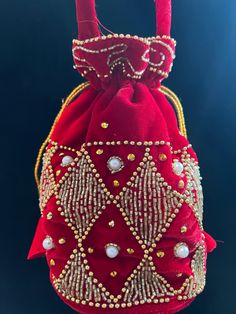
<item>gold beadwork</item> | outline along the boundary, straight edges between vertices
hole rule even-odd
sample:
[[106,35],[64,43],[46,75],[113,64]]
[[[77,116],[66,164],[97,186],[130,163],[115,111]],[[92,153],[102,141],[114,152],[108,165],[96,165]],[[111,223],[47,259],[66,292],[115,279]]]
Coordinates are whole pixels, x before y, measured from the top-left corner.
[[58,243],[61,245],[65,244],[66,242],[67,241],[63,238],[59,239]]
[[162,161],[166,161],[167,160],[167,156],[163,153],[159,154],[159,160]]
[[116,271],[112,271],[110,274],[111,277],[115,278],[117,276],[117,272]]
[[[145,260],[130,274],[124,285],[124,295],[116,299],[121,300],[119,305],[123,304],[124,307],[154,302],[169,302],[170,299],[165,296],[173,296],[182,293],[187,298],[189,298],[187,289],[191,288],[192,283],[189,278],[180,289],[175,291],[168,282],[157,273],[151,256],[149,256],[155,248],[156,243],[151,242],[152,238],[159,241],[177,215],[182,205],[188,197],[187,193],[180,194],[169,186],[153,164],[150,152],[150,148],[146,147],[145,157],[130,179],[130,184],[126,185],[119,194],[115,196],[110,193],[103,180],[99,181],[95,167],[92,162],[86,147],[94,145],[106,145],[99,142],[84,144],[79,152],[74,152],[80,157],[70,171],[69,177],[65,174],[61,181],[54,189],[57,193],[56,202],[59,212],[62,212],[66,223],[74,233],[77,240],[79,253],[73,252],[71,258],[58,277],[53,282],[58,292],[73,302],[91,306],[98,304],[102,305],[105,299],[109,306],[116,307],[115,298],[102,286],[98,287],[98,280],[94,278],[92,273],[82,244],[89,234],[94,224],[101,215],[102,211],[106,209],[108,204],[112,204],[116,200],[116,206],[121,213],[126,224],[145,252],[146,259],[149,265],[145,265]],[[140,184],[143,191],[145,180],[156,196],[160,194],[159,199],[165,199],[162,204],[167,214],[166,217],[160,216],[160,225],[156,225],[157,230],[149,236],[150,232],[147,218],[152,209],[147,202],[142,205],[144,215],[141,222],[137,221],[137,228],[135,213],[139,214],[139,205],[138,198],[134,193]],[[87,203],[83,203],[83,209],[75,209],[79,217],[86,207],[91,214],[89,218],[85,217],[84,225],[80,224],[72,209],[73,203],[73,195],[77,195],[78,188],[74,182],[79,182],[80,176],[77,174],[78,168],[81,173],[86,173],[86,179],[81,187],[88,192]],[[99,191],[100,196],[100,203],[96,210],[91,209],[91,205],[88,200],[93,199],[94,191]],[[155,296],[152,293],[158,285],[159,294],[163,294],[163,298]],[[93,189],[85,183],[92,178],[94,178],[93,184],[96,190]],[[145,278],[149,278],[150,290],[142,283]],[[162,141],[157,144],[153,142],[149,145],[171,145],[166,142]],[[161,207],[156,203],[157,212],[153,211],[153,216],[157,216]],[[69,195],[68,202],[63,205],[64,199],[63,195]],[[140,291],[145,291],[147,297],[143,297]],[[60,148],[56,143],[51,142],[54,147]],[[148,194],[147,193],[143,196],[147,200]],[[135,302],[131,301],[135,298],[135,293],[137,296]],[[135,142],[131,145],[141,145]],[[128,206],[124,203],[128,199]],[[117,143],[118,146],[124,143]],[[185,150],[181,148],[181,153]],[[69,186],[71,181],[73,186]],[[51,151],[52,155],[56,152]],[[198,272],[196,264],[195,268]]]
[[158,258],[163,258],[165,255],[164,251],[158,251],[156,254]]
[[93,254],[94,253],[94,249],[92,248],[88,248],[88,252],[89,254]]
[[110,125],[106,122],[102,122],[101,125],[101,126],[103,129],[107,129],[109,126]]
[[130,161],[134,161],[136,158],[137,157],[133,154],[129,154],[127,157],[128,160]]
[[104,151],[102,149],[98,149],[96,152],[97,155],[102,155]]

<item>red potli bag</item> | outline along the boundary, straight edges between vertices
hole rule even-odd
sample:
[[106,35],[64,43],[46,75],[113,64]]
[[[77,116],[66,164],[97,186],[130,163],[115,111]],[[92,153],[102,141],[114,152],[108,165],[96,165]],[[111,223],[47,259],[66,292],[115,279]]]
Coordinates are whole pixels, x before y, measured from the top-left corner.
[[65,102],[53,126],[48,138],[42,146],[36,166],[36,180],[41,155],[45,148],[42,171],[39,189],[41,216],[29,255],[32,258],[45,255],[49,266],[51,283],[62,300],[78,312],[87,314],[106,313],[132,314],[139,313],[175,313],[189,305],[204,288],[205,282],[207,253],[215,249],[216,243],[203,229],[202,221],[203,209],[203,198],[197,156],[188,141],[181,104],[173,93],[160,83],[169,75],[175,55],[175,41],[170,38],[171,0],[156,0],[157,36],[150,38],[117,34],[102,36],[99,31],[94,0],[77,0],[77,16],[79,28],[79,39],[73,41],[73,55],[76,69],[89,81],[76,88]]

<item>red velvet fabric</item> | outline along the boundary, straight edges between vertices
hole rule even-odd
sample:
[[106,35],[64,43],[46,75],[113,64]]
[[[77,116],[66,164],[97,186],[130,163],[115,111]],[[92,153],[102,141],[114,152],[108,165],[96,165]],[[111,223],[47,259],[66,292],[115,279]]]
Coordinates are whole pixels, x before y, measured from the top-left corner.
[[[60,186],[64,177],[69,176],[66,168],[61,165],[63,156],[77,157],[83,144],[94,143],[85,147],[99,175],[112,195],[118,196],[142,161],[146,147],[144,143],[150,142],[150,155],[164,181],[177,193],[183,196],[188,187],[188,178],[185,172],[181,178],[184,183],[184,188],[179,186],[180,177],[173,172],[172,164],[175,159],[182,161],[183,148],[187,151],[189,158],[197,162],[196,154],[185,137],[179,132],[177,120],[173,108],[159,89],[161,82],[171,70],[175,48],[174,41],[170,39],[171,0],[156,1],[158,27],[157,32],[161,37],[147,39],[125,36],[99,37],[97,22],[94,0],[77,0],[77,12],[80,40],[73,43],[73,53],[76,69],[91,82],[91,86],[82,92],[65,110],[58,121],[51,136],[51,142],[47,148],[48,153],[57,142],[58,148],[50,154],[50,166],[49,171],[55,186]],[[120,294],[127,278],[139,264],[143,257],[143,250],[115,204],[111,203],[94,223],[82,243],[85,252],[92,247],[95,253],[87,256],[87,262],[94,275],[112,295]],[[166,231],[162,231],[161,239],[157,241],[155,250],[150,254],[158,274],[168,282],[176,290],[181,289],[186,279],[194,275],[192,262],[199,244],[204,242],[204,272],[206,268],[207,253],[215,248],[215,242],[201,227],[192,207],[185,201]],[[29,255],[29,259],[45,254],[48,262],[52,284],[56,288],[55,279],[59,279],[78,244],[73,228],[69,227],[59,208],[56,196],[52,194],[48,198],[38,225]],[[121,314],[150,313],[169,314],[178,312],[192,302],[194,297],[184,300],[171,296],[169,302],[133,305],[129,308],[97,308],[88,305],[78,304],[56,289],[64,302],[80,313],[117,313]],[[107,166],[107,160],[112,156],[118,156],[124,161],[124,169],[112,175]],[[117,244],[121,248],[117,259],[108,259],[104,252],[104,248],[108,242]],[[177,243],[187,243],[190,253],[188,257],[183,259],[176,257],[172,252]],[[56,245],[53,249],[46,251],[42,248],[42,241],[48,234]],[[163,258],[157,258],[156,254],[159,250],[165,252]],[[128,154],[134,154],[136,158],[132,162],[127,159]],[[115,221],[115,228],[107,228],[109,221]],[[115,281],[109,274],[116,269],[117,275]],[[163,163],[158,157],[165,153],[166,159]],[[126,252],[130,247],[135,251],[132,256]],[[113,185],[114,178],[119,181],[119,188]],[[182,226],[187,226],[185,234],[180,232]],[[108,128],[100,127],[103,122],[108,122]],[[61,238],[66,240],[65,245],[58,244]],[[102,154],[97,154],[98,147],[103,150]],[[76,164],[71,166],[72,170],[76,168]],[[46,181],[50,180],[50,176],[46,176]],[[98,37],[89,41],[85,39]],[[198,191],[194,190],[195,198]],[[161,145],[154,145],[157,141]],[[175,274],[182,274],[178,278]],[[170,214],[175,215],[174,211]]]

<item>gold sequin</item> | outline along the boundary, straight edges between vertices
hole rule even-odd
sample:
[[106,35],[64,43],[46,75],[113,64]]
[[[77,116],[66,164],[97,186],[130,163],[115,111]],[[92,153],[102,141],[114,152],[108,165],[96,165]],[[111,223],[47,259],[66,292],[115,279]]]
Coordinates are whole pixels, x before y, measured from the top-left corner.
[[128,248],[127,250],[128,254],[132,255],[133,253],[134,255],[134,250],[132,248]]
[[184,181],[182,180],[180,180],[178,184],[178,187],[182,189],[184,188]]
[[107,129],[109,126],[110,125],[106,122],[102,122],[101,125],[101,126],[103,129]]
[[165,255],[164,251],[158,251],[156,254],[158,258],[163,258]]
[[102,149],[98,149],[96,152],[97,155],[102,155],[104,151]]
[[119,187],[120,185],[120,184],[118,180],[114,180],[113,183],[114,187]]
[[61,170],[57,170],[56,172],[56,176],[59,176],[61,172]]
[[54,259],[51,259],[49,263],[50,263],[50,266],[55,266],[56,264]]
[[167,160],[167,156],[163,153],[159,154],[159,160],[162,161],[166,161]]
[[59,239],[58,243],[61,245],[65,244],[66,242],[67,241],[63,238]]
[[117,276],[117,272],[116,271],[112,271],[110,274],[111,277],[115,278]]
[[93,248],[88,248],[88,252],[89,254],[93,254],[94,250]]
[[137,157],[133,154],[129,154],[127,157],[128,160],[130,161],[134,161],[136,158]]

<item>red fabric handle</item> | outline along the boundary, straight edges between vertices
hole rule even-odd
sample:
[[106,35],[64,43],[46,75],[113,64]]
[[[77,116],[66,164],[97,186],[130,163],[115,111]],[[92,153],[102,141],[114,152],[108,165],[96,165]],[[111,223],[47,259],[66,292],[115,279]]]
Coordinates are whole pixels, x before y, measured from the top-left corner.
[[171,25],[172,9],[172,4],[171,0],[155,0],[156,6],[156,28],[157,26],[156,34],[160,36],[161,36],[165,35],[170,36]]
[[[101,34],[99,30],[98,23],[95,6],[95,0],[76,0],[77,19],[78,25],[79,35],[79,39],[82,40],[95,37],[99,37]],[[171,27],[171,0],[154,0],[156,5],[156,34],[160,36],[165,35],[169,36]]]
[[86,39],[100,36],[100,32],[99,30],[98,23],[95,6],[95,0],[76,0],[76,9],[78,28],[79,40],[84,40]]

